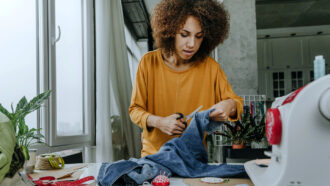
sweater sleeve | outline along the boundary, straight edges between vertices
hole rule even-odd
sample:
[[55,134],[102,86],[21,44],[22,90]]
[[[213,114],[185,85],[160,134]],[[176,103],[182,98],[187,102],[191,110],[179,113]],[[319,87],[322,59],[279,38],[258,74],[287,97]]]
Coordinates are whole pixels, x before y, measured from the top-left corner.
[[224,72],[219,65],[218,67],[216,83],[216,101],[217,103],[223,100],[230,99],[234,100],[236,103],[236,117],[229,117],[230,122],[231,121],[235,121],[241,118],[241,115],[243,111],[243,98],[240,98],[242,97],[236,95],[233,90],[227,79],[227,78]]
[[129,112],[131,120],[137,125],[142,128],[142,129],[147,131],[147,119],[150,114],[146,111],[147,109],[147,77],[146,70],[144,67],[144,58],[142,58],[138,67],[138,69],[136,75],[135,82],[133,88],[131,100],[131,103],[129,107]]

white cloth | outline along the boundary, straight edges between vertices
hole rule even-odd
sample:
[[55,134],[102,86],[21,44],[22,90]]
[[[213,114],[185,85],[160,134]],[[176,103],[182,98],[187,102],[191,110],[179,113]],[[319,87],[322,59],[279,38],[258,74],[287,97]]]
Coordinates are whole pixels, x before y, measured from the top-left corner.
[[131,123],[128,111],[131,96],[132,86],[129,67],[127,51],[125,43],[124,26],[124,22],[121,1],[119,0],[97,0],[95,2],[96,45],[96,162],[110,162],[114,160],[113,151],[111,125],[111,121],[110,117],[116,115],[120,116],[121,125],[121,133],[124,139],[120,139],[125,145],[129,157],[140,157],[140,132],[138,127]]

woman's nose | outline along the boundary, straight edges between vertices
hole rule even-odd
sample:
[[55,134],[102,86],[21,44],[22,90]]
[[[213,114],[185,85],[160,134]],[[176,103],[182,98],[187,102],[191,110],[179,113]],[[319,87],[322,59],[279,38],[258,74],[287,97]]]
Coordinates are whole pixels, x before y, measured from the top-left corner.
[[190,37],[188,40],[187,45],[189,48],[193,48],[195,43],[195,38],[194,37]]

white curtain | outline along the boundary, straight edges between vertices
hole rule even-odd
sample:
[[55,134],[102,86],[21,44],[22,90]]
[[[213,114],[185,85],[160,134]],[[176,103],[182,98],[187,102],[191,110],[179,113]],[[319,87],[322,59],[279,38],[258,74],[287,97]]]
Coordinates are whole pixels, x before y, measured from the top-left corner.
[[127,49],[125,44],[124,25],[124,21],[121,2],[120,0],[95,0],[96,46],[96,162],[109,162],[125,158],[140,156],[140,129],[132,123],[129,117],[128,109],[130,102],[132,87],[128,60]]

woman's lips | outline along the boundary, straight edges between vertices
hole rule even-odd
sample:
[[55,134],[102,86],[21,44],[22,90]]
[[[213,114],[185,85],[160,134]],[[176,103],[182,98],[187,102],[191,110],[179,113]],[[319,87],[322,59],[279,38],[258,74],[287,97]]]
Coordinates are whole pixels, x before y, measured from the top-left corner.
[[185,55],[190,56],[194,54],[194,51],[190,51],[184,50],[183,51]]

